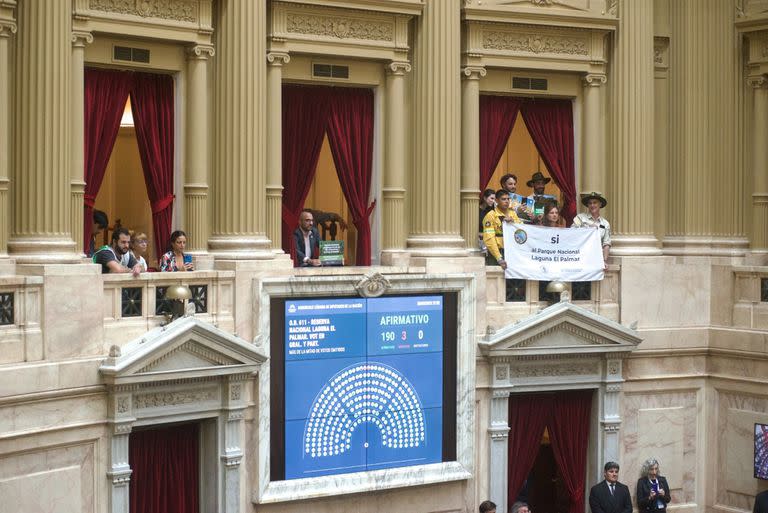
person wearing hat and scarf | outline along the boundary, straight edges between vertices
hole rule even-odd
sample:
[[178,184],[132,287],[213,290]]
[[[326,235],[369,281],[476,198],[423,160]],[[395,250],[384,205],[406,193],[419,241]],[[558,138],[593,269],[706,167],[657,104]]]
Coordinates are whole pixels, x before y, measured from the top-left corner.
[[534,208],[533,212],[534,216],[534,222],[540,222],[545,205],[552,202],[557,202],[557,198],[554,196],[549,194],[545,194],[545,187],[552,179],[544,176],[541,172],[537,171],[532,176],[530,180],[526,182],[526,185],[533,188],[533,193],[527,197],[534,200]]
[[608,221],[600,215],[600,209],[607,205],[607,201],[600,192],[593,191],[593,192],[582,194],[581,199],[582,204],[587,207],[588,212],[579,213],[573,220],[572,227],[591,227],[599,229],[604,260],[606,263],[608,257],[611,244],[610,231],[610,225]]

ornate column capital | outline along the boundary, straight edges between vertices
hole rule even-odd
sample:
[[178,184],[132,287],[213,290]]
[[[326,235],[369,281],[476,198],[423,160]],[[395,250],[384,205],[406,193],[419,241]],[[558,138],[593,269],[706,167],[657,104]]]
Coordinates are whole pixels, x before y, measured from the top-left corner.
[[748,85],[755,89],[759,89],[763,88],[768,84],[768,80],[765,75],[761,75],[757,76],[748,76],[747,81]]
[[266,56],[268,64],[274,66],[281,66],[286,64],[290,62],[290,54],[286,52],[268,52]]
[[485,77],[487,74],[487,69],[483,66],[466,66],[462,68],[462,73],[463,77],[469,80],[478,80],[482,77]]
[[211,57],[215,56],[215,48],[211,45],[197,45],[186,48],[187,58],[190,60],[206,60]]
[[385,65],[385,67],[387,74],[394,75],[402,76],[406,73],[410,72],[412,68],[411,64],[409,62],[401,61],[393,61]]
[[10,38],[9,37],[17,32],[17,26],[14,21],[6,20],[0,20],[0,37]]
[[92,43],[94,39],[92,33],[83,31],[73,31],[71,35],[71,40],[73,47],[84,48],[88,44]]
[[582,77],[582,82],[584,87],[599,87],[603,85],[607,82],[607,76],[604,74],[593,73],[589,73]]

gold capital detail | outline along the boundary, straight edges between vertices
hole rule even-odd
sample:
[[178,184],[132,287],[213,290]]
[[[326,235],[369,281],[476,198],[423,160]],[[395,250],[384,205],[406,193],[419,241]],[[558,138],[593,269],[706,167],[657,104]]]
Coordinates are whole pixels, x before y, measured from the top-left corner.
[[269,64],[275,66],[281,66],[290,62],[290,55],[286,52],[269,52],[266,57]]
[[386,70],[388,74],[397,75],[403,75],[410,72],[412,68],[410,63],[403,61],[392,61],[385,66]]
[[71,37],[72,46],[84,48],[88,44],[92,43],[94,39],[92,33],[88,32],[80,31],[73,31]]
[[462,73],[467,79],[472,80],[478,80],[482,77],[486,77],[487,71],[484,66],[466,66],[462,68]]
[[582,79],[583,87],[599,87],[607,82],[607,78],[605,74],[591,74],[593,73],[585,75]]
[[189,59],[197,59],[206,60],[211,57],[215,56],[215,48],[211,45],[197,45],[187,48],[187,54]]

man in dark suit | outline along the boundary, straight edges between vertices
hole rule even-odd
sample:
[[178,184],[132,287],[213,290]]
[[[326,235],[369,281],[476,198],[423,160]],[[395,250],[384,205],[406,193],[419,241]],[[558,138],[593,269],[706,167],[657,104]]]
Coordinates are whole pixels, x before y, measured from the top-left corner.
[[297,267],[320,266],[321,264],[319,258],[312,258],[319,255],[319,232],[314,226],[314,219],[311,212],[305,210],[300,213],[299,220],[299,227],[293,233],[294,244],[296,251],[296,260],[295,264]]
[[768,489],[756,495],[753,509],[753,513],[768,513]]
[[592,513],[632,513],[632,506],[629,489],[626,485],[618,482],[619,466],[617,462],[607,462],[604,467],[604,480],[592,487],[590,491],[589,500],[590,508]]

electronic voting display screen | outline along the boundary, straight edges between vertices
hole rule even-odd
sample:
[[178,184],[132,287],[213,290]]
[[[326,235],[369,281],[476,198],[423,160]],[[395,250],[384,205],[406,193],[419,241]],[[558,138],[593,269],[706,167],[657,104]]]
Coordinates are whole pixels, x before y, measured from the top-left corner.
[[429,296],[287,300],[284,305],[285,417],[284,429],[285,451],[285,479],[293,479],[442,462],[443,384],[443,296]]

